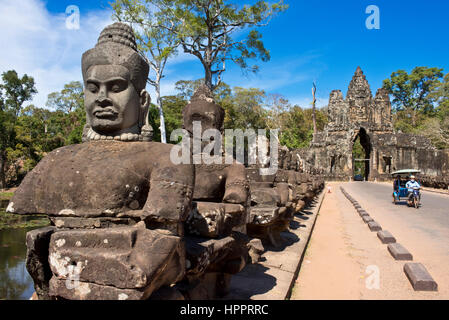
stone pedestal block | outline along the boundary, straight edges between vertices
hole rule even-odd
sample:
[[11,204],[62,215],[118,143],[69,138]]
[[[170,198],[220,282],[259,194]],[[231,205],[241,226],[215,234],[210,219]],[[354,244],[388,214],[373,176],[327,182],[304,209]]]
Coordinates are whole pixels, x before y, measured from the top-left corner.
[[[63,297],[67,299],[102,299],[121,298],[118,296],[121,292],[131,298],[147,299],[153,291],[165,285],[169,285],[182,279],[185,271],[185,250],[184,243],[180,237],[167,235],[154,230],[135,227],[119,227],[106,229],[57,231],[51,237],[49,251],[49,261],[53,276],[50,288],[50,295]],[[68,281],[82,284],[80,286],[74,285],[68,288],[64,284]]]
[[413,257],[411,253],[404,247],[401,244],[397,243],[392,243],[388,245],[388,250],[390,253],[395,259],[396,260],[413,260]]
[[385,230],[382,230],[377,233],[378,238],[382,241],[381,242],[384,244],[396,243],[396,239],[394,237],[389,231]]
[[415,291],[438,291],[438,286],[436,282],[432,277],[424,266],[420,263],[406,263],[404,266],[404,271],[407,277],[411,283]]
[[370,223],[368,222],[375,221],[368,215],[364,215],[366,216],[362,216],[362,218],[365,223]]
[[382,230],[382,227],[375,221],[370,221],[372,222],[368,222],[368,226],[371,231],[376,232]]

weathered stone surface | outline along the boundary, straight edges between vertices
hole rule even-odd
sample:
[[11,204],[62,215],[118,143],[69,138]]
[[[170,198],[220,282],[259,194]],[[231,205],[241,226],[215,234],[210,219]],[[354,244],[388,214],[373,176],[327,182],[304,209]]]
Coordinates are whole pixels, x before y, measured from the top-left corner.
[[413,260],[413,257],[411,253],[404,247],[401,244],[397,243],[390,243],[392,244],[388,244],[388,250],[390,253],[395,259],[396,260]]
[[191,234],[205,237],[214,238],[227,236],[231,234],[233,228],[246,223],[246,210],[244,206],[239,204],[216,203],[206,202],[195,202],[192,210],[186,222],[187,232]]
[[370,230],[371,231],[376,232],[382,230],[382,227],[375,221],[370,221],[369,223],[368,221],[368,226]]
[[369,215],[366,215],[362,216],[362,218],[365,223],[370,223],[368,222],[374,221]]
[[364,210],[360,210],[359,214],[361,217],[365,216],[369,216],[368,212],[367,212]]
[[275,189],[271,188],[266,188],[262,189],[259,189],[251,190],[251,203],[254,205],[266,205],[277,206],[281,204],[281,199],[278,193]]
[[436,282],[429,273],[423,264],[419,263],[406,263],[404,266],[404,271],[407,277],[411,283],[414,290],[417,291],[438,291],[438,286]]
[[395,243],[396,241],[395,237],[388,231],[386,230],[382,230],[377,233],[378,238],[380,239],[383,244],[386,244]]
[[185,254],[183,242],[180,237],[166,235],[155,231],[142,228],[130,227],[122,227],[96,230],[80,230],[60,231],[53,234],[50,242],[49,259],[51,269],[55,277],[63,280],[77,277],[80,281],[105,286],[111,286],[124,289],[141,289],[145,291],[145,295],[149,296],[153,291],[164,285],[168,285],[182,279],[185,268]]
[[261,175],[260,173],[260,169],[258,168],[246,168],[246,173],[248,180],[256,182],[265,182],[274,183],[276,175]]
[[65,299],[74,300],[143,300],[149,298],[149,293],[142,289],[125,289],[91,283],[80,281],[72,281],[65,279],[60,279],[53,276],[50,281],[50,294],[53,296],[57,296]]
[[259,262],[261,256],[265,250],[265,248],[264,248],[261,240],[259,239],[252,239],[248,244],[248,253],[252,264]]
[[290,199],[290,189],[288,183],[284,182],[277,182],[276,185],[275,189],[278,194],[280,198],[280,205],[283,206],[287,205]]
[[50,217],[50,219],[55,226],[59,228],[66,228],[71,229],[75,228],[88,229],[105,228],[109,228],[121,226],[131,226],[136,224],[136,220],[129,218],[118,218],[106,217],[90,218],[68,217]]
[[55,232],[56,228],[50,226],[43,228],[37,229],[27,232],[26,239],[27,248],[26,267],[34,282],[34,287],[39,300],[47,300],[52,299],[49,294],[49,281],[52,276],[51,270],[48,261],[48,256],[50,240],[51,235]]
[[[170,159],[170,153],[172,146],[160,143],[140,142],[96,141],[77,145],[73,145],[57,149],[46,156],[26,177],[15,193],[11,201],[14,213],[23,214],[37,213],[63,217],[133,217],[174,223],[185,220],[189,211],[191,198],[193,190],[194,170],[192,165],[173,165]],[[134,171],[140,174],[130,174],[130,167]],[[156,155],[153,159],[147,154]],[[134,206],[137,200],[138,206]]]
[[208,239],[197,237],[186,237],[187,275],[193,275],[198,276],[207,272],[220,272],[234,274],[240,271],[245,266],[245,262],[248,252],[248,248],[247,246],[250,240],[247,236],[237,232],[233,232],[231,236],[220,239]]
[[251,182],[250,184],[251,190],[265,188],[273,188],[273,183],[271,182]]
[[252,207],[250,210],[250,223],[253,224],[257,224],[261,225],[265,224],[269,224],[275,221],[279,216],[279,207]]
[[[367,80],[359,66],[349,84],[346,98],[340,90],[335,90],[330,93],[328,108],[328,122],[323,131],[315,133],[310,147],[294,151],[301,158],[302,166],[308,168],[314,168],[323,171],[328,180],[348,181],[354,178],[354,160],[364,163],[365,169],[365,179],[372,181],[391,180],[391,173],[397,169],[410,167],[411,162],[416,167],[421,169],[423,175],[418,178],[426,185],[448,188],[449,182],[449,152],[445,150],[437,150],[426,137],[394,131],[392,117],[391,105],[388,91],[383,88],[378,89],[374,98]],[[363,159],[353,159],[352,148],[358,137],[365,153]]]

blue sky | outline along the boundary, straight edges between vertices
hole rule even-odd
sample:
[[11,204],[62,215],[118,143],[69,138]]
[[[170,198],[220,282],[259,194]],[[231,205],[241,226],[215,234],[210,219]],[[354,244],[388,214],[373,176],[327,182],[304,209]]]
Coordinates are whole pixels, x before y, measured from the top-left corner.
[[[260,70],[258,74],[246,76],[235,66],[230,66],[224,77],[224,81],[232,86],[255,87],[263,89],[268,93],[282,94],[293,103],[306,106],[311,102],[311,83],[316,80],[318,87],[318,102],[320,106],[326,105],[331,89],[341,89],[345,95],[347,86],[357,66],[361,66],[374,92],[382,85],[382,80],[398,69],[412,70],[415,66],[443,67],[445,73],[449,72],[449,43],[448,39],[449,23],[449,0],[428,0],[424,2],[416,0],[358,0],[336,1],[326,0],[304,1],[287,1],[291,8],[272,20],[269,26],[261,28],[265,45],[270,50],[271,60],[265,63],[259,62]],[[39,93],[32,102],[43,107],[48,93],[61,90],[64,84],[73,80],[81,80],[80,60],[82,52],[94,46],[101,29],[111,22],[108,1],[50,0],[0,0],[0,27],[2,38],[7,40],[8,49],[0,53],[0,71],[15,69],[20,73],[26,73],[35,77]],[[162,89],[164,94],[174,94],[174,83],[178,80],[196,79],[203,76],[202,66],[193,57],[180,53],[168,66]],[[66,30],[65,25],[65,10],[68,5],[78,5],[81,16],[80,30]],[[380,30],[368,30],[364,24],[369,15],[364,12],[369,4],[380,8]]]

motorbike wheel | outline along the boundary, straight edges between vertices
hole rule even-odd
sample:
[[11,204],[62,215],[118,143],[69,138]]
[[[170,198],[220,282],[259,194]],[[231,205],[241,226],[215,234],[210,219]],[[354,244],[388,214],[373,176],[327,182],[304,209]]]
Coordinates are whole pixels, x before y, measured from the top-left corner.
[[414,205],[417,210],[419,207],[419,201],[415,196],[414,201]]

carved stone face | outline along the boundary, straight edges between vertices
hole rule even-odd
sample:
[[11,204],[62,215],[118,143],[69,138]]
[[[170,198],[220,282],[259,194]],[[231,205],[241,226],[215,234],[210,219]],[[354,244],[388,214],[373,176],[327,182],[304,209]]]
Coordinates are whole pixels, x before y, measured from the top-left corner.
[[188,109],[184,112],[184,126],[187,131],[193,132],[193,122],[196,121],[202,122],[201,123],[202,132],[209,129],[214,129],[221,130],[222,122],[222,118],[219,107],[213,103],[208,103],[210,102],[204,100],[200,100],[190,104]]
[[88,70],[87,77],[85,81],[85,104],[87,119],[93,130],[100,134],[113,134],[133,127],[138,125],[140,108],[140,96],[130,80],[130,74],[126,67],[118,65],[97,65],[92,67]]

